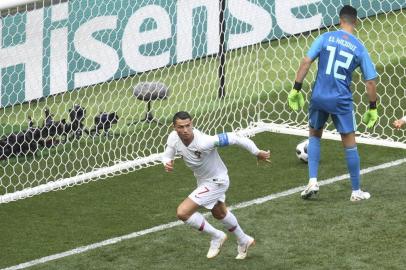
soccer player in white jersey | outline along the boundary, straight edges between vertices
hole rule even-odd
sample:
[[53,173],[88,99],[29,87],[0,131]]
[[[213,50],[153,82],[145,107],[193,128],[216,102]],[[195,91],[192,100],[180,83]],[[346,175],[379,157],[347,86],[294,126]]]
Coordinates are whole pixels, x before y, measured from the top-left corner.
[[311,98],[309,105],[309,135],[308,156],[309,184],[301,194],[303,199],[307,199],[318,193],[319,189],[317,181],[318,169],[320,158],[320,141],[326,121],[330,115],[334,124],[341,137],[351,181],[352,186],[351,201],[358,201],[370,198],[370,193],[360,190],[360,160],[355,139],[356,126],[353,105],[352,91],[350,87],[354,70],[359,67],[363,75],[369,100],[369,107],[362,119],[368,128],[372,128],[378,120],[376,85],[375,80],[377,73],[366,48],[354,35],[357,18],[357,10],[347,4],[339,12],[341,30],[323,33],[314,41],[306,55],[303,59],[297,72],[294,86],[288,97],[289,106],[295,111],[304,106],[304,99],[301,91],[302,83],[314,60],[318,59],[318,68],[317,77],[313,86]]
[[401,118],[396,120],[393,122],[393,126],[397,129],[399,129],[403,127],[406,123],[406,116],[405,116]]
[[193,171],[197,181],[197,188],[177,207],[177,217],[189,225],[203,232],[208,233],[211,237],[210,247],[207,254],[207,258],[213,258],[218,255],[223,244],[226,240],[227,236],[224,232],[213,227],[197,210],[202,206],[210,210],[212,214],[216,219],[220,220],[228,231],[234,233],[237,239],[238,246],[237,247],[238,253],[235,259],[246,259],[248,248],[255,244],[254,238],[248,235],[243,231],[234,215],[227,208],[225,202],[225,194],[229,186],[229,179],[227,169],[219,155],[216,148],[236,144],[244,148],[257,157],[258,160],[269,161],[270,155],[270,151],[263,151],[258,149],[253,141],[247,138],[239,136],[234,133],[222,133],[215,136],[210,136],[203,133],[193,127],[192,119],[189,113],[182,111],[175,114],[173,118],[173,124],[174,130],[169,135],[162,161],[167,172],[173,171],[175,155],[180,155],[188,167]]

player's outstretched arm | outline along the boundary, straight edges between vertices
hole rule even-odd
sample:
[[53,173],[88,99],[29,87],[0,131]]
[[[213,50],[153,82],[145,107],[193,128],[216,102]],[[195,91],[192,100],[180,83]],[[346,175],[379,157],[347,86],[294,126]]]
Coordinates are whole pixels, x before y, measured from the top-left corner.
[[258,148],[252,140],[246,137],[240,136],[233,132],[230,132],[226,133],[222,133],[217,135],[218,139],[218,141],[217,145],[221,147],[223,146],[232,145],[237,145],[245,149],[253,155],[255,155],[258,159],[259,160],[270,162],[269,157],[270,159],[270,151],[265,151],[258,149]]
[[406,116],[403,117],[403,118],[395,120],[393,123],[393,126],[397,129],[399,129],[403,127],[406,123]]

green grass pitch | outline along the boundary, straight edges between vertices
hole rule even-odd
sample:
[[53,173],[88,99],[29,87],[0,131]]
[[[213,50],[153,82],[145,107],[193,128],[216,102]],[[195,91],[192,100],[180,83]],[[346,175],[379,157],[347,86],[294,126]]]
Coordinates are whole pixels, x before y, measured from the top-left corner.
[[[304,201],[299,198],[299,193],[235,211],[235,213],[246,232],[256,237],[258,245],[251,250],[246,261],[235,261],[236,241],[231,235],[218,258],[209,262],[205,257],[210,239],[184,225],[33,267],[31,269],[404,269],[406,262],[405,233],[406,216],[403,213],[406,205],[404,197],[406,191],[404,165],[377,171],[362,176],[362,187],[373,194],[371,200],[359,203],[350,203],[350,182],[347,180],[321,187],[319,200]],[[175,172],[167,175],[159,165],[100,181],[53,192],[0,206],[0,269],[177,220],[175,216],[176,207],[193,189],[196,184],[191,172],[177,159]],[[204,112],[236,111],[228,116],[231,118],[241,117],[237,109],[250,102],[262,101],[260,108],[248,106],[248,112],[242,113],[249,116],[246,121],[253,121],[251,111],[264,110],[262,117],[292,119],[297,116],[288,112],[286,104],[272,103],[276,95],[281,95],[278,100],[287,100],[278,90],[291,84],[296,65],[283,70],[274,62],[260,62],[262,72],[258,76],[265,90],[257,95],[245,95],[239,89],[251,89],[253,86],[246,76],[244,80],[232,80],[243,75],[240,62],[251,63],[251,58],[271,59],[265,54],[279,52],[291,59],[297,59],[296,64],[304,52],[288,50],[287,47],[292,45],[307,48],[314,37],[299,37],[273,42],[257,51],[252,48],[231,52],[228,70],[232,70],[230,82],[241,81],[228,86],[229,101],[226,106],[220,102],[207,102],[217,93],[203,94],[207,87],[216,89],[216,63],[209,58],[169,68],[158,73],[175,91],[186,84],[191,91],[184,94],[187,96],[173,96],[168,101],[162,101],[162,106],[157,105],[156,115],[172,115],[174,109],[193,109],[198,106],[200,115],[197,123],[204,122]],[[123,95],[131,101],[133,99],[129,86],[140,79],[138,76],[70,93],[69,101],[81,100],[86,107],[96,109],[90,106],[93,101],[107,106],[103,110],[110,111],[118,107],[124,119],[115,131],[121,134],[138,134],[138,136],[119,136],[116,140],[96,143],[91,148],[85,139],[43,153],[34,159],[15,159],[0,168],[0,175],[15,173],[15,181],[23,183],[39,173],[52,180],[55,175],[66,177],[76,174],[79,167],[94,164],[96,161],[105,160],[103,150],[107,146],[111,160],[134,158],[133,153],[139,153],[136,144],[138,137],[150,136],[164,137],[170,126],[150,131],[142,129],[135,131],[124,124],[144,111],[144,103],[126,107],[121,104],[123,96],[106,101],[98,93],[108,89],[122,89]],[[227,194],[227,202],[229,206],[306,184],[308,168],[295,157],[294,148],[304,138],[269,133],[258,134],[253,138],[260,148],[272,150],[272,165],[256,167],[256,160],[245,151],[234,146],[219,151],[227,164],[232,184]],[[405,48],[390,45],[390,40],[400,40],[399,44],[406,44],[406,36],[395,36],[395,33],[402,33],[406,19],[401,11],[364,21],[364,29],[381,29],[392,27],[389,35],[382,35],[383,32],[361,30],[358,34],[368,47],[374,46],[378,50],[400,53],[395,58],[393,54],[371,55],[373,59],[386,64],[377,66],[378,71],[398,75],[393,77],[381,76],[380,87],[386,86],[382,101],[391,104],[386,112],[389,120],[401,116],[404,112],[396,108],[406,108],[405,98],[390,98],[406,88],[404,68],[406,66]],[[343,152],[340,142],[322,141],[322,160],[320,165],[320,180],[347,173]],[[404,150],[360,145],[361,168],[366,168],[406,157]],[[7,116],[14,111],[2,108],[0,133],[5,134],[20,127],[19,123],[26,121],[23,113],[17,113],[14,123]],[[54,99],[57,117],[65,117],[66,108],[57,105],[67,101],[67,96],[62,95]],[[36,106],[23,105],[20,112],[27,110],[39,116],[43,103],[39,103]],[[382,124],[387,129],[379,131],[390,136],[394,134],[400,136],[405,133],[388,128],[388,121]],[[362,84],[356,84],[355,102],[360,102],[364,90]],[[202,80],[210,82],[199,88],[199,82],[194,81],[196,74],[205,74]],[[215,130],[224,128],[220,124],[228,119],[211,123]],[[81,161],[67,162],[78,155],[90,158]],[[199,96],[199,103],[187,103],[188,97]],[[220,223],[209,217],[209,220],[215,227],[222,228]],[[51,170],[47,168],[47,162],[56,162]],[[178,74],[179,81],[170,80],[173,74]],[[30,171],[22,178],[17,179],[21,172]],[[153,78],[157,73],[146,74],[146,78]],[[178,105],[173,107],[164,105],[164,102]],[[63,153],[55,159],[54,152]],[[304,112],[297,117],[305,119]],[[384,43],[373,42],[379,38]],[[276,113],[286,110],[286,115]],[[89,111],[92,116],[99,111]],[[102,154],[94,157],[93,152]],[[234,127],[230,123],[226,129]],[[248,69],[257,67],[248,65]],[[108,162],[97,164],[108,165]]]
[[[257,238],[259,244],[250,251],[248,261],[235,262],[236,248],[235,239],[231,235],[218,259],[208,262],[205,257],[209,242],[209,238],[184,225],[117,244],[33,267],[32,269],[297,269],[337,269],[380,268],[400,269],[405,263],[403,242],[405,217],[402,213],[406,203],[403,197],[406,190],[404,183],[406,172],[401,166],[374,172],[362,176],[362,186],[373,195],[369,201],[354,203],[349,202],[350,190],[349,180],[321,187],[319,199],[314,201],[304,201],[296,194],[274,200],[261,205],[254,206],[234,211],[244,229]],[[95,182],[61,191],[48,193],[28,199],[0,206],[0,247],[0,268],[13,265],[163,224],[176,220],[175,213],[177,205],[193,190],[195,183],[192,173],[186,168],[181,160],[176,160],[174,173],[167,175],[160,166],[145,169],[104,181]],[[254,140],[260,148],[272,150],[272,165],[257,167],[255,158],[245,151],[236,147],[223,148],[220,152],[228,167],[231,181],[227,203],[232,205],[306,184],[307,166],[295,158],[294,147],[303,138],[278,134],[262,133],[255,136]],[[344,154],[339,142],[322,140],[322,156],[319,179],[325,179],[346,173]],[[362,169],[405,157],[404,150],[359,145]],[[210,218],[210,222],[220,229],[222,225]]]

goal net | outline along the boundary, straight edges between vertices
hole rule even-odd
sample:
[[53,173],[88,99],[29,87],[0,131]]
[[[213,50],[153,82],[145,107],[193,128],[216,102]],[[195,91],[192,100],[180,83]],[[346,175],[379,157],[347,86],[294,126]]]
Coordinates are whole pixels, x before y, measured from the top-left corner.
[[[189,111],[194,117],[195,127],[210,134],[233,130],[249,136],[259,132],[269,131],[300,135],[307,135],[307,108],[300,112],[291,112],[286,102],[299,62],[315,38],[323,32],[337,29],[338,12],[344,4],[352,4],[357,8],[360,19],[357,34],[367,47],[379,73],[379,123],[372,129],[367,129],[360,120],[367,107],[364,84],[358,72],[352,80],[359,142],[406,148],[405,132],[392,129],[391,122],[402,115],[406,106],[406,26],[405,2],[401,1],[251,0],[119,0],[42,0],[5,0],[0,3],[1,16],[0,25],[0,97],[0,203],[16,200],[42,193],[113,176],[159,163],[174,113],[181,110]],[[314,66],[303,86],[308,100],[315,71]],[[325,137],[338,139],[333,125],[329,124]]]

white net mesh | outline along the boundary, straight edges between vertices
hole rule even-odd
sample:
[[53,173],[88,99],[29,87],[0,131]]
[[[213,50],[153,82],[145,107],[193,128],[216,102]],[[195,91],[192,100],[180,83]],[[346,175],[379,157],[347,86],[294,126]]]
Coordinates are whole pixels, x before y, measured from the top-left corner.
[[[185,110],[191,113],[198,128],[211,134],[239,129],[248,134],[267,130],[304,135],[307,124],[306,109],[299,113],[291,113],[286,103],[287,94],[291,87],[299,62],[314,39],[322,32],[336,28],[338,9],[352,1],[266,1],[230,0],[226,2],[224,42],[220,34],[221,2],[210,0],[142,0],[75,0],[71,1],[43,1],[3,10],[0,25],[1,46],[0,51],[1,85],[0,202],[5,202],[157,164],[171,126],[171,117],[176,111]],[[406,75],[406,16],[403,9],[406,5],[403,1],[353,1],[362,19],[357,34],[367,47],[380,75],[379,89],[381,117],[378,126],[368,131],[363,124],[359,124],[359,130],[368,142],[373,138],[405,146],[405,131],[395,131],[389,126],[394,119],[402,116],[405,103]],[[354,77],[354,96],[358,124],[367,104],[363,83],[358,73]],[[225,97],[219,98],[219,70],[223,70],[225,77]],[[228,48],[224,65],[219,56],[220,43]],[[304,88],[308,95],[315,70],[313,68]],[[333,125],[326,128],[333,132]],[[33,123],[30,128],[29,116]]]

